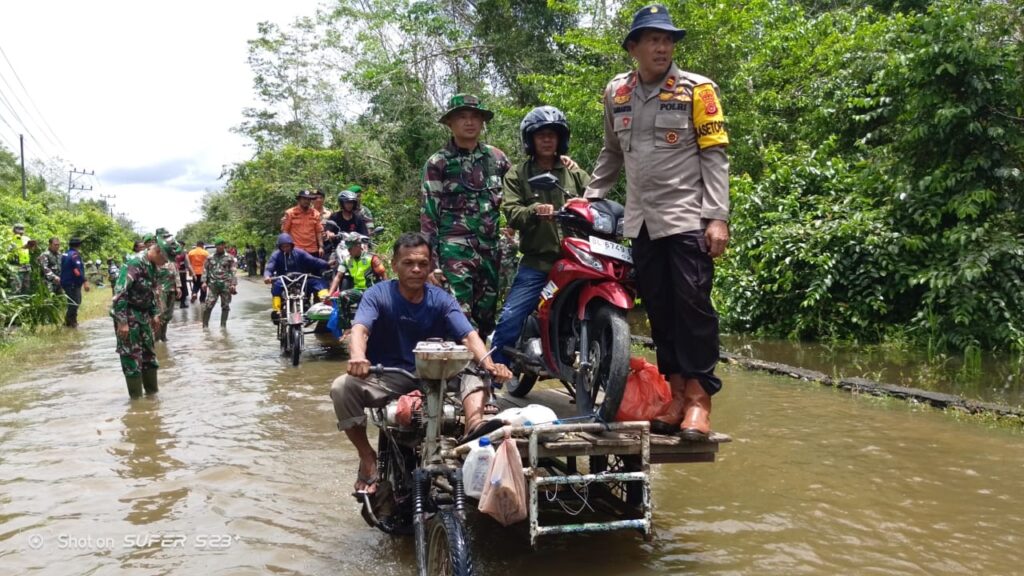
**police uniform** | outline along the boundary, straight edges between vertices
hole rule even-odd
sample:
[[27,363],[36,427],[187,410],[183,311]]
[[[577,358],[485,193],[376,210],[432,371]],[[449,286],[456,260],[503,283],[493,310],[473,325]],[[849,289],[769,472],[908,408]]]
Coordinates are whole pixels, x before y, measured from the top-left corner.
[[[710,300],[714,265],[708,253],[703,232],[709,220],[729,220],[728,160],[724,151],[728,141],[717,85],[705,77],[681,70],[673,63],[664,76],[646,87],[635,71],[618,75],[607,85],[604,95],[604,142],[585,197],[602,198],[616,183],[620,170],[625,167],[627,184],[624,233],[633,240],[633,254],[638,274],[638,288],[648,313],[660,372],[698,380],[709,395],[721,389],[721,380],[713,373],[719,357],[718,318]],[[676,41],[686,32],[673,27],[663,6],[647,6],[638,13],[624,47],[635,32],[648,28],[673,31]]]
[[[461,150],[452,138],[447,145],[428,159],[424,167],[420,224],[422,233],[430,239],[433,255],[453,294],[464,312],[484,339],[494,329],[497,308],[499,263],[498,224],[502,192],[502,179],[511,166],[507,156],[498,148],[480,143],[472,150]],[[448,111],[441,118],[442,123],[454,112],[464,109],[479,110],[487,121],[494,115],[485,109],[475,96],[459,94],[451,98]]]

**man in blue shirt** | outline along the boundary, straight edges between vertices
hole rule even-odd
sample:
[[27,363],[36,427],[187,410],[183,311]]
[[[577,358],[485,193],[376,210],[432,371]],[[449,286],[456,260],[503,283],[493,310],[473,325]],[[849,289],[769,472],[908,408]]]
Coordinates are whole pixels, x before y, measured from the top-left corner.
[[[470,350],[479,364],[499,382],[507,381],[512,375],[505,366],[491,362],[485,344],[451,295],[438,287],[426,283],[432,269],[430,247],[427,238],[419,233],[404,233],[393,245],[392,267],[398,279],[376,284],[366,291],[357,310],[352,329],[347,373],[334,381],[330,391],[338,421],[338,428],[344,431],[357,450],[360,460],[355,490],[375,493],[377,477],[377,456],[367,439],[365,407],[384,407],[391,400],[416,389],[416,382],[402,375],[369,376],[371,364],[401,368],[415,372],[414,348],[419,341],[438,337],[461,343]],[[483,381],[476,376],[464,375],[461,379],[461,396],[466,422],[466,441],[498,429],[503,423],[497,420],[483,421],[484,407],[487,396]]]
[[[300,248],[295,247],[293,238],[287,233],[283,233],[278,236],[277,248],[271,256],[263,275],[265,284],[271,284],[273,276],[281,276],[291,273],[303,273],[312,275],[306,279],[306,294],[317,293],[321,299],[326,298],[328,285],[327,281],[317,276],[330,267],[328,262],[317,257]],[[279,318],[284,290],[284,283],[280,280],[274,282],[271,291],[273,299],[272,319],[276,323]]]
[[65,318],[65,326],[72,328],[78,328],[78,310],[82,301],[82,290],[89,291],[90,287],[85,272],[85,268],[79,250],[81,246],[81,239],[72,236],[69,240],[69,248],[61,259],[60,283],[63,290],[70,300],[67,306]]

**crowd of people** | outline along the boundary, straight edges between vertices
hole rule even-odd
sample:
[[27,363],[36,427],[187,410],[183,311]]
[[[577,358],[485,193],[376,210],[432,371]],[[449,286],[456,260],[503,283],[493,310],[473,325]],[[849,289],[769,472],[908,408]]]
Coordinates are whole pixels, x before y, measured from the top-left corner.
[[[412,348],[421,338],[442,337],[464,343],[498,382],[512,378],[502,347],[514,344],[526,318],[534,310],[561,248],[555,215],[570,195],[595,200],[608,195],[624,169],[627,182],[623,235],[631,240],[637,289],[648,313],[659,369],[669,382],[673,399],[651,427],[659,432],[704,439],[710,432],[711,397],[723,386],[715,372],[719,351],[718,318],[710,299],[715,259],[723,254],[729,241],[728,139],[717,85],[708,78],[679,69],[673,61],[673,50],[686,32],[674,25],[664,6],[650,5],[638,11],[621,45],[636,62],[635,69],[611,78],[603,94],[604,142],[590,175],[568,157],[572,132],[564,114],[553,105],[531,109],[519,124],[525,159],[514,164],[502,150],[481,141],[485,125],[495,115],[478,96],[456,93],[438,120],[450,131],[450,140],[424,163],[419,231],[401,234],[392,249],[390,264],[396,278],[390,282],[382,260],[368,251],[374,218],[360,201],[361,187],[355,184],[337,194],[337,209],[327,209],[322,189],[299,191],[295,205],[284,212],[274,252],[268,257],[263,247],[245,246],[242,259],[249,276],[260,276],[271,288],[273,321],[279,320],[284,286],[274,278],[293,272],[314,274],[308,290],[322,297],[339,289],[346,274],[363,294],[353,324],[347,373],[335,380],[330,390],[339,424],[360,454],[356,490],[374,491],[377,458],[366,439],[364,408],[382,405],[413,386],[402,378],[370,376],[371,363],[412,369]],[[218,237],[212,255],[201,241],[185,253],[164,229],[142,241],[119,269],[109,258],[107,276],[116,278],[112,310],[123,371],[132,397],[158,390],[153,342],[166,339],[166,325],[176,304],[202,303],[204,328],[219,300],[221,325],[225,325],[236,288],[237,250]],[[47,283],[69,295],[67,324],[75,327],[82,290],[89,290],[88,273],[75,237],[63,255],[56,237],[39,257]],[[467,419],[467,440],[488,432],[501,423],[484,419],[489,391],[472,379],[463,379],[461,396]],[[27,269],[32,243],[16,225],[18,270]],[[531,190],[530,177],[548,172],[560,182],[554,190]],[[331,285],[318,276],[329,268],[338,270]]]
[[[452,134],[447,144],[427,160],[423,172],[420,233],[403,235],[393,248],[392,265],[398,280],[373,286],[364,295],[354,321],[347,374],[336,379],[330,390],[339,424],[360,455],[355,490],[370,493],[377,487],[376,455],[366,439],[364,408],[382,405],[411,388],[402,378],[370,376],[369,365],[412,367],[412,349],[417,339],[439,336],[463,342],[498,381],[512,377],[504,363],[503,346],[514,343],[528,314],[535,308],[561,247],[553,216],[571,194],[594,200],[605,197],[625,169],[627,188],[623,234],[631,240],[639,293],[648,314],[660,372],[667,377],[673,397],[651,429],[692,439],[706,438],[710,431],[711,396],[722,388],[715,371],[719,352],[718,318],[710,299],[715,258],[723,254],[729,241],[728,141],[718,88],[711,79],[679,69],[673,62],[673,51],[686,32],[674,25],[664,5],[648,5],[637,12],[621,46],[635,60],[636,68],[611,79],[604,92],[604,143],[590,176],[567,157],[571,133],[567,118],[554,106],[541,106],[527,113],[520,126],[526,160],[514,165],[500,149],[481,142],[484,126],[495,114],[472,94],[456,94],[439,120]],[[503,257],[500,246],[510,242],[498,227],[502,210],[509,227],[519,232],[518,250],[522,255],[501,313],[497,315]],[[462,381],[468,441],[492,428],[481,416],[485,406],[473,382]],[[556,191],[531,190],[529,177],[548,172],[560,181]],[[492,334],[491,355],[479,344]],[[450,294],[429,285],[447,285]]]

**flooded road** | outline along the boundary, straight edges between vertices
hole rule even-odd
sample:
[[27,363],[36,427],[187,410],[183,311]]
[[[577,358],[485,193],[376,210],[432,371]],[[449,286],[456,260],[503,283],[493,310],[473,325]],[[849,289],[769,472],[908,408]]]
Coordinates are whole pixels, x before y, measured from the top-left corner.
[[[338,430],[327,394],[331,380],[345,369],[341,353],[312,343],[296,369],[279,356],[264,286],[242,280],[228,327],[201,328],[198,306],[176,311],[167,346],[160,344],[160,395],[129,403],[114,348],[113,330],[107,318],[84,324],[78,348],[55,350],[25,374],[5,375],[0,383],[0,574],[263,574],[414,575],[412,539],[388,537],[365,526],[350,495],[357,459]],[[656,537],[650,544],[629,532],[542,539],[538,552],[530,551],[524,527],[504,531],[487,519],[473,518],[471,537],[480,574],[564,575],[569,574],[1015,574],[1024,571],[1024,444],[1020,433],[991,429],[908,404],[852,396],[837,390],[725,367],[726,391],[715,397],[714,426],[734,437],[714,464],[661,465],[653,473]]]

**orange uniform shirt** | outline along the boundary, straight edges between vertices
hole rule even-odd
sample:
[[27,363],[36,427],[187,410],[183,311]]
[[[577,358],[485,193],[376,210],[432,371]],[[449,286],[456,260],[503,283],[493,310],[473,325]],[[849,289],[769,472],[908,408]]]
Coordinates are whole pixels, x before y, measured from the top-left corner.
[[187,258],[192,269],[194,275],[199,276],[204,273],[204,266],[209,254],[204,248],[197,247],[188,252]]
[[324,230],[319,212],[312,208],[303,212],[299,206],[287,209],[282,220],[282,231],[291,235],[295,246],[313,254],[320,252],[321,241]]

